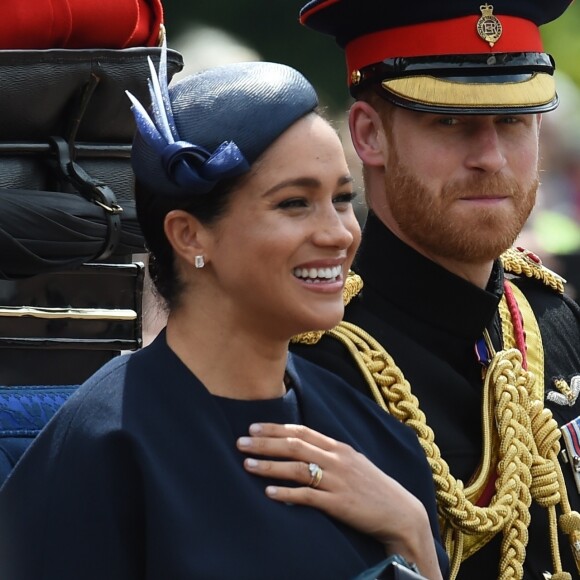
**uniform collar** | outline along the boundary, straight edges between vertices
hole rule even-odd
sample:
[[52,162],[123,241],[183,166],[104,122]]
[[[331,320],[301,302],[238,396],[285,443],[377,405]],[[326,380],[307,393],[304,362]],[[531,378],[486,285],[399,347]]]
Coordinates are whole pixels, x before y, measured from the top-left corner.
[[450,272],[417,252],[394,235],[373,213],[369,213],[364,229],[363,240],[355,261],[354,269],[362,278],[364,283],[363,296],[372,300],[372,295],[390,303],[410,315],[449,332],[476,339],[492,320],[503,292],[503,271],[500,262],[496,260],[487,287],[483,290]]

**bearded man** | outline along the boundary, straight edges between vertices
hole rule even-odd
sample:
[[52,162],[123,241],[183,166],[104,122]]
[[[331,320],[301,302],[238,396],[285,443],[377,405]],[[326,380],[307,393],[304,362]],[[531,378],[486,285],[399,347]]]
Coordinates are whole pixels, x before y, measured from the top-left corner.
[[542,114],[557,107],[553,59],[543,51],[538,26],[561,15],[569,0],[504,0],[493,5],[465,0],[439,2],[390,0],[312,0],[300,11],[303,25],[330,35],[345,49],[351,94],[356,98],[348,116],[353,143],[361,160],[369,212],[360,250],[344,296],[348,303],[344,321],[332,331],[298,336],[294,350],[345,378],[415,430],[431,464],[438,500],[441,527],[452,562],[452,578],[491,580],[495,578],[556,579],[577,578],[580,568],[580,403],[580,309],[564,292],[564,280],[544,267],[535,255],[512,247],[534,205],[538,183],[538,140]]

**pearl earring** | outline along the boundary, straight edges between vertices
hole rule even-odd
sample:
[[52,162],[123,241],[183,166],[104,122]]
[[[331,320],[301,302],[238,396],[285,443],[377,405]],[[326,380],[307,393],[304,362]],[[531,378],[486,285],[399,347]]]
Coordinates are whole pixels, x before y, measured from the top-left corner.
[[203,255],[196,255],[195,258],[195,263],[194,261],[195,268],[199,269],[204,267],[205,263]]

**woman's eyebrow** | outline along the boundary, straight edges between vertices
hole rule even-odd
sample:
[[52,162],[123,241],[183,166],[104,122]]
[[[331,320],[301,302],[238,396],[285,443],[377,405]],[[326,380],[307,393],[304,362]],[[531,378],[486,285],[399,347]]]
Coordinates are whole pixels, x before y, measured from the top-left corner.
[[[319,179],[311,177],[302,177],[298,178],[291,178],[283,181],[275,185],[263,194],[267,196],[287,187],[294,187],[313,188],[320,187],[321,183]],[[354,178],[349,175],[343,175],[336,181],[338,186],[353,182]]]

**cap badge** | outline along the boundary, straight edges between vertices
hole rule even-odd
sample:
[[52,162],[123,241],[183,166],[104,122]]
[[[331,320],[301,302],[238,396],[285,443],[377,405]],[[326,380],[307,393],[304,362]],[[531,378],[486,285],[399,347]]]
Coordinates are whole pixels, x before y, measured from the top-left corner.
[[479,35],[484,41],[488,42],[491,48],[498,41],[502,34],[502,27],[501,23],[497,17],[493,15],[493,5],[486,4],[479,6],[482,14],[477,23],[477,31]]

